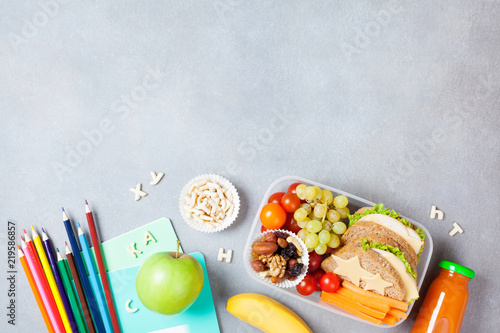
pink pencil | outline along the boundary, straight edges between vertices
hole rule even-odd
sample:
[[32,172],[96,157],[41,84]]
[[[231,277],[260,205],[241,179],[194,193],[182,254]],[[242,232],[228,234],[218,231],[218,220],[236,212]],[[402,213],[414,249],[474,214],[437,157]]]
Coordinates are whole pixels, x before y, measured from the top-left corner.
[[[45,277],[43,271],[35,264],[33,256],[35,255],[28,247],[26,243],[22,237],[21,238],[22,241],[21,246],[27,260],[30,269],[32,273],[44,303],[50,319],[54,328],[57,333],[64,333],[65,331],[63,324],[58,311],[53,300],[53,298],[49,288],[48,287],[47,282],[43,283]],[[52,302],[50,301],[52,296]]]

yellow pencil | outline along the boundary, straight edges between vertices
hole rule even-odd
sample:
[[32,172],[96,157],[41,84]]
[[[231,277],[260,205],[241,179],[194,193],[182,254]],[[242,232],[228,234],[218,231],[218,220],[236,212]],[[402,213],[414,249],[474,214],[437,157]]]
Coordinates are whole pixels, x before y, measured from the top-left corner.
[[53,295],[62,320],[63,324],[65,328],[66,332],[73,332],[71,328],[65,308],[54,278],[52,271],[43,247],[42,242],[39,236],[33,226],[31,224],[33,240],[36,249],[43,269],[47,278],[49,285],[51,291]]

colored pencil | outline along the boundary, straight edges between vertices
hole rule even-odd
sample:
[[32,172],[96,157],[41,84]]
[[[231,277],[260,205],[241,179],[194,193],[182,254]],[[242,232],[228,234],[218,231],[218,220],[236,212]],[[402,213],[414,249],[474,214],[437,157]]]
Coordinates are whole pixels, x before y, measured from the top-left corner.
[[86,300],[85,295],[78,273],[74,257],[66,242],[65,246],[68,268],[69,273],[70,272],[73,277],[80,302],[87,325],[88,331],[91,333],[95,333],[95,329],[92,320],[91,316]]
[[73,313],[78,330],[76,331],[82,333],[86,333],[87,331],[83,317],[79,307],[77,296],[76,296],[72,285],[70,276],[66,266],[65,260],[60,253],[58,249],[56,249],[57,253],[57,268],[59,272],[62,282],[64,288],[68,297],[72,313]]
[[81,256],[80,252],[80,248],[76,239],[68,216],[62,208],[63,216],[63,220],[71,246],[73,253],[75,253],[74,257],[79,276],[82,283],[83,289],[87,298],[89,307],[93,317],[96,326],[96,330],[100,333],[105,333],[105,329],[103,323],[96,300],[91,287],[89,281]]
[[106,333],[113,333],[113,331],[109,317],[107,311],[104,295],[100,287],[96,272],[94,266],[87,240],[83,231],[83,230],[78,222],[78,235],[82,249],[83,256],[85,261],[88,272],[90,283],[97,301],[103,322],[105,327]]
[[64,326],[67,332],[72,332],[71,326],[58,288],[52,271],[49,263],[41,240],[38,234],[32,225],[31,225],[33,240],[36,249],[44,272],[56,303],[57,308],[59,312]]
[[71,308],[62,283],[61,278],[57,269],[57,264],[56,259],[54,255],[51,242],[44,229],[42,227],[42,243],[48,259],[48,261],[52,270],[53,276],[63,304],[72,332],[79,332],[74,318],[72,313]]
[[18,252],[18,256],[31,288],[43,318],[46,326],[49,333],[53,333],[55,332],[42,299],[32,273],[28,265],[27,260],[21,248],[17,244]]
[[34,279],[37,285],[51,321],[54,329],[56,333],[64,333],[65,331],[63,324],[52,294],[51,294],[49,285],[44,274],[31,240],[25,232],[26,243],[21,237],[21,246],[27,260],[29,268],[33,274]]
[[121,331],[119,324],[113,299],[107,275],[107,272],[104,265],[103,254],[102,256],[101,246],[96,230],[92,211],[91,211],[89,206],[87,200],[85,200],[86,206],[85,208],[89,231],[91,238],[99,271],[99,273],[106,299],[110,317],[112,322],[113,328],[115,333],[120,333]]

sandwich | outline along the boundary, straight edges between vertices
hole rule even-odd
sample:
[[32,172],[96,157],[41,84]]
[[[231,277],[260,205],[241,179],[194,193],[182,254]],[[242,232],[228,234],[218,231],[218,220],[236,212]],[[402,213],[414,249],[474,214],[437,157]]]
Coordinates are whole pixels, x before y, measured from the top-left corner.
[[336,273],[340,279],[348,281],[366,290],[401,301],[409,302],[418,298],[418,290],[416,282],[417,276],[417,265],[419,261],[419,255],[424,247],[424,236],[423,232],[401,217],[395,212],[384,208],[382,204],[371,207],[366,207],[359,210],[353,215],[349,216],[350,223],[348,229],[341,238],[341,243],[331,256],[323,261],[321,266],[324,271]]

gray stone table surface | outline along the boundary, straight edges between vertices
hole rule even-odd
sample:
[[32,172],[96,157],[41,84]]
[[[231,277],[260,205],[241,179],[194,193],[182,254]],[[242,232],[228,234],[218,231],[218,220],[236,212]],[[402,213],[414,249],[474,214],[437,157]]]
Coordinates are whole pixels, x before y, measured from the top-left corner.
[[[205,254],[221,332],[257,332],[224,310],[228,298],[243,291],[268,294],[297,312],[315,332],[381,332],[385,331],[309,306],[251,280],[243,267],[242,250],[265,189],[276,179],[285,175],[302,176],[387,205],[426,225],[434,240],[434,254],[422,291],[423,295],[438,272],[438,261],[446,259],[474,268],[478,275],[470,284],[470,300],[461,332],[493,332],[500,327],[499,261],[492,258],[498,246],[499,150],[500,62],[500,1],[492,1],[265,1],[218,0],[212,1],[1,1],[0,40],[0,168],[1,270],[1,332],[40,332],[44,325],[24,275],[18,266],[16,293],[16,326],[7,324],[7,221],[15,221],[18,234],[32,223],[47,228],[58,248],[66,238],[61,222],[61,205],[71,212],[75,221],[84,219],[83,200],[89,199],[98,217],[100,237],[105,241],[163,216],[170,218],[186,252],[200,251]],[[226,231],[210,235],[196,232],[184,223],[178,210],[178,197],[185,182],[202,173],[217,173],[230,179],[239,191],[243,204],[236,222]],[[219,247],[234,249],[234,259],[230,265],[216,260]],[[409,332],[421,304],[419,300],[407,321],[391,331]],[[128,189],[141,182],[149,195],[136,202]],[[150,171],[166,172],[163,180],[155,188],[149,185]],[[429,219],[431,204],[446,212],[443,221]],[[465,232],[449,237],[453,222],[458,222]]]

